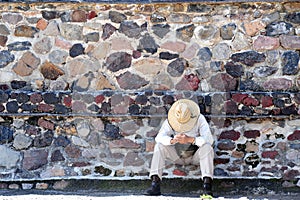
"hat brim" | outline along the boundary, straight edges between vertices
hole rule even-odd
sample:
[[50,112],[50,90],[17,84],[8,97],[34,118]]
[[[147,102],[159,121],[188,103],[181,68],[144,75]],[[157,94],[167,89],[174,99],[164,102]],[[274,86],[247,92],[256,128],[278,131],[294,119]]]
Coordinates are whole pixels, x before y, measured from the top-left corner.
[[[186,132],[191,130],[194,126],[197,121],[200,114],[200,109],[198,105],[198,104],[191,100],[185,99],[180,99],[173,104],[169,110],[168,115],[168,121],[171,127],[177,132]],[[175,110],[176,106],[180,103],[184,103],[187,105],[191,112],[191,116],[192,116],[188,122],[184,123],[179,123],[176,118],[175,115]]]

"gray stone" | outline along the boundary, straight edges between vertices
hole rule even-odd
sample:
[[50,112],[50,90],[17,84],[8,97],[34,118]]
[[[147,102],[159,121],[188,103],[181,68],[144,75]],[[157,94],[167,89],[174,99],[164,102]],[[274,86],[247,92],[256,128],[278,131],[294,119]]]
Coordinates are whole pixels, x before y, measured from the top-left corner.
[[34,38],[34,35],[39,32],[38,29],[35,28],[35,27],[24,25],[19,25],[21,26],[17,26],[15,29],[14,35],[18,37],[23,37]]
[[135,22],[131,21],[125,21],[121,22],[120,26],[119,31],[124,34],[130,38],[135,38],[137,39],[141,37],[141,34],[142,30],[140,26]]
[[170,25],[166,24],[157,24],[153,25],[152,29],[154,34],[158,36],[160,38],[164,38],[170,31]]
[[12,141],[13,140],[13,136],[14,132],[12,128],[11,130],[11,128],[6,126],[0,125],[0,144],[8,143]]
[[39,148],[46,147],[51,145],[54,138],[54,133],[52,131],[48,131],[44,133],[43,133],[40,135],[35,137],[33,142],[34,146]]
[[117,28],[110,24],[106,23],[107,24],[103,25],[103,32],[101,38],[104,40],[108,39],[112,34],[113,36],[113,34],[117,29]]
[[92,32],[94,33],[90,33],[86,35],[85,34],[85,39],[84,40],[86,43],[91,42],[98,42],[100,37],[98,32]]
[[69,52],[69,54],[72,58],[76,57],[80,55],[83,55],[85,51],[85,50],[82,44],[78,43],[76,44],[74,44],[71,48]]
[[122,69],[130,68],[132,59],[131,55],[125,52],[117,52],[108,56],[107,61],[106,59],[106,63],[107,69],[108,69],[113,72],[116,72]]
[[266,36],[276,36],[280,35],[285,34],[285,35],[291,33],[293,29],[293,25],[289,23],[283,22],[285,21],[282,21],[278,22],[274,22],[268,25],[267,24],[266,31]]
[[3,167],[6,169],[11,169],[17,167],[17,165],[20,159],[20,152],[15,151],[8,147],[4,145],[0,145],[0,165],[1,169]]
[[179,58],[169,64],[167,68],[167,72],[173,77],[178,77],[182,75],[184,71],[188,66],[188,62],[186,60],[182,58]]
[[266,60],[270,65],[274,65],[278,60],[279,56],[279,52],[276,50],[269,50],[271,51],[267,51],[266,54],[267,58],[266,56]]
[[203,26],[199,26],[195,29],[195,33],[196,37],[202,40],[211,40],[215,38],[219,33],[219,29],[216,26],[212,25],[207,25]]
[[212,53],[208,47],[204,47],[200,49],[199,50],[197,54],[198,58],[201,60],[206,61],[210,61],[212,57]]
[[140,89],[140,88],[149,84],[149,81],[147,81],[143,78],[138,75],[130,73],[131,72],[126,72],[117,77],[117,81],[120,87],[121,88],[126,90],[127,89],[131,90],[134,89]]
[[84,121],[81,122],[76,125],[76,128],[79,136],[85,138],[88,136],[91,130],[90,129],[89,123]]
[[0,51],[0,68],[6,67],[9,63],[13,62],[15,58],[15,56],[8,51],[4,50],[5,51]]
[[0,24],[0,35],[5,35],[6,36],[10,34],[10,30],[7,28],[8,27],[3,24]]
[[213,47],[212,52],[213,58],[215,58],[217,60],[225,60],[229,58],[231,54],[232,53],[229,45],[225,43],[221,43],[217,44],[217,45]]
[[263,66],[258,66],[260,67],[255,67],[254,72],[254,74],[258,77],[266,77],[271,75],[277,72],[278,68],[277,67]]
[[237,28],[237,25],[234,23],[229,23],[231,24],[223,25],[220,30],[220,34],[224,41],[225,40],[231,40],[234,36],[235,32]]
[[47,158],[48,160],[48,153],[46,150],[42,149],[37,149],[39,150],[28,150],[24,152],[23,164],[23,168],[27,170],[35,170],[47,164],[48,163]]
[[151,22],[153,23],[157,23],[166,22],[167,21],[166,18],[163,14],[157,13],[153,13],[150,18]]
[[168,22],[173,23],[178,23],[187,24],[191,22],[191,19],[189,15],[185,14],[179,14],[175,13],[177,14],[170,14],[167,18]]
[[238,51],[250,48],[250,43],[253,41],[249,39],[251,38],[246,37],[243,33],[237,32],[235,35],[234,39],[231,45],[234,50]]
[[32,138],[27,136],[23,134],[17,134],[14,139],[13,145],[17,150],[21,150],[26,149],[31,146],[33,140]]
[[116,23],[120,23],[126,20],[127,20],[127,16],[122,13],[120,13],[116,11],[109,11],[109,18],[112,22]]
[[31,47],[31,43],[27,41],[23,42],[15,42],[7,45],[9,51],[22,51],[29,50]]
[[53,51],[49,54],[49,58],[50,62],[52,62],[54,64],[61,64],[65,63],[68,56],[68,53],[65,51],[59,50],[55,50]]
[[300,13],[298,12],[292,12],[294,13],[289,13],[284,17],[285,19],[286,20],[292,23],[299,24],[300,24]]
[[22,21],[23,18],[21,14],[15,13],[6,13],[8,14],[3,14],[2,17],[4,22],[6,22],[10,24],[16,25],[18,22]]
[[21,76],[28,76],[32,74],[35,69],[37,69],[40,63],[40,59],[34,55],[34,54],[30,52],[25,52],[27,53],[24,53],[19,61],[14,65],[13,70],[15,73]]
[[59,31],[58,23],[55,21],[50,21],[45,30],[44,29],[44,34],[48,36],[53,36],[58,37],[56,36],[60,35],[60,29]]
[[88,142],[81,138],[80,137],[72,136],[71,140],[73,144],[77,146],[86,148],[90,146]]
[[282,72],[283,70],[283,75],[296,75],[298,73],[299,69],[298,65],[299,61],[299,54],[297,52],[291,51],[287,51],[283,53],[282,58],[282,63],[283,67]]
[[157,50],[159,47],[156,43],[153,37],[148,34],[147,34],[141,38],[139,44],[138,48],[137,50],[141,51],[145,51],[149,53],[152,53],[153,54],[157,52]]
[[176,30],[176,37],[186,42],[190,42],[190,41],[194,34],[195,27],[196,26],[192,24],[192,25],[185,26]]
[[270,14],[265,14],[267,15],[263,16],[262,20],[265,24],[269,24],[276,21],[279,21],[280,17],[280,13],[278,12],[274,12]]
[[52,44],[50,38],[46,37],[44,38],[43,38],[35,43],[33,47],[34,51],[39,54],[45,54],[49,53],[52,47]]
[[46,11],[44,10],[41,12],[44,19],[49,20],[57,18],[59,18],[60,14],[59,12],[55,11]]
[[74,24],[71,24],[61,23],[59,27],[60,29],[61,35],[65,38],[69,40],[82,40],[83,38],[83,26],[78,25]]
[[231,76],[235,78],[240,77],[244,74],[244,70],[242,65],[235,64],[231,62],[227,62],[229,63],[226,63],[225,68],[227,73],[231,75]]
[[265,61],[266,56],[263,54],[259,53],[255,51],[245,51],[247,52],[233,54],[231,57],[231,59],[235,62],[239,62],[244,64],[248,66],[252,66],[256,63],[260,63]]
[[127,153],[127,154],[124,159],[125,160],[123,165],[125,166],[123,167],[132,166],[141,166],[145,163],[144,160],[140,158],[138,153],[134,152],[131,152]]

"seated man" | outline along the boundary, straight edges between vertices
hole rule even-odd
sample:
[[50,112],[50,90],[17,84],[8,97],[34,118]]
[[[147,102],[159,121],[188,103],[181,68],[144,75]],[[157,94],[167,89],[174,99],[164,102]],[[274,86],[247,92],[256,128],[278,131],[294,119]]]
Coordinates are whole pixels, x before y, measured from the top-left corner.
[[[213,163],[214,153],[212,146],[214,142],[209,126],[204,116],[200,112],[199,106],[193,101],[185,99],[182,99],[175,102],[171,107],[168,113],[168,118],[163,123],[155,139],[156,143],[152,160],[150,173],[150,177],[152,181],[151,187],[146,192],[147,195],[161,195],[160,184],[162,178],[163,170],[165,166],[165,160],[168,159],[175,163],[184,165],[187,164],[200,164],[201,173],[202,175],[204,196],[212,197],[212,183],[214,167]],[[176,150],[178,145],[186,146],[195,145],[198,149],[193,152],[191,156],[187,157],[186,154],[179,156]]]

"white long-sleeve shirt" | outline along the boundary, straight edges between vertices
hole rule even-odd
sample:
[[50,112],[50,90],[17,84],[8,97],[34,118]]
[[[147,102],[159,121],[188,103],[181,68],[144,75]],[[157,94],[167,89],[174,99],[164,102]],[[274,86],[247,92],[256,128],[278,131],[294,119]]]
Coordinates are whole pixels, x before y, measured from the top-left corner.
[[[183,133],[190,137],[195,137],[195,145],[196,145],[200,147],[206,143],[208,143],[212,145],[214,141],[211,131],[207,122],[205,118],[202,114],[200,114],[197,121],[195,126],[189,131]],[[180,133],[173,130],[170,125],[167,119],[163,122],[161,129],[160,127],[160,129],[158,134],[155,139],[156,142],[165,145],[171,145],[170,141],[175,135]]]

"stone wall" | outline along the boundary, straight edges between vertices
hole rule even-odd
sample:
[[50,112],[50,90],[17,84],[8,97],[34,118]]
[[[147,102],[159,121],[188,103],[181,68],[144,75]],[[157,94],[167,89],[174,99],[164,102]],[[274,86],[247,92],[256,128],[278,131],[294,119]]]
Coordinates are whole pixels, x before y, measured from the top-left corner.
[[[189,98],[197,102],[208,121],[215,138],[215,178],[282,178],[286,187],[296,184],[300,174],[300,128],[299,109],[300,103],[299,80],[300,18],[300,3],[285,2],[237,3],[195,3],[142,4],[68,3],[0,3],[0,177],[2,181],[22,180],[101,179],[139,179],[147,177],[154,144],[154,138],[172,103],[178,99]],[[164,174],[167,178],[175,177],[200,178],[199,166],[175,166],[169,163]]]

